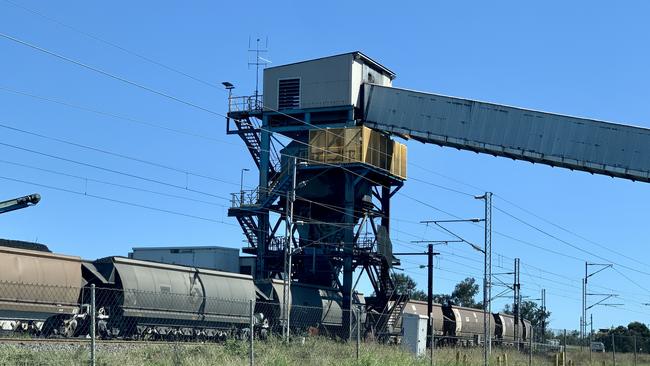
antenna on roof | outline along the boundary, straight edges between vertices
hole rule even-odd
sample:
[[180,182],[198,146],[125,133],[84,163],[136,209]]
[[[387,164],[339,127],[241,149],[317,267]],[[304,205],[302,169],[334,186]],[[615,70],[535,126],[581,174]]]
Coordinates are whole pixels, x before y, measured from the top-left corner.
[[255,58],[253,62],[249,61],[247,66],[255,66],[256,70],[255,100],[257,102],[259,94],[259,72],[260,66],[264,67],[272,61],[267,59],[260,56],[260,53],[264,53],[268,52],[268,37],[266,37],[263,49],[261,46],[261,38],[257,37],[255,40],[255,48],[252,48],[252,40],[249,35],[249,39],[248,52],[250,53],[255,52]]

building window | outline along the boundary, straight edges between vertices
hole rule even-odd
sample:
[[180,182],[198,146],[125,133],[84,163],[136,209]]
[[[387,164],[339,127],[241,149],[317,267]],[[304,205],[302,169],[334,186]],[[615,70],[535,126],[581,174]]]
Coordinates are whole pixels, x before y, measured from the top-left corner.
[[296,109],[300,107],[300,78],[293,78],[291,79],[285,79],[279,80],[278,89],[278,109]]

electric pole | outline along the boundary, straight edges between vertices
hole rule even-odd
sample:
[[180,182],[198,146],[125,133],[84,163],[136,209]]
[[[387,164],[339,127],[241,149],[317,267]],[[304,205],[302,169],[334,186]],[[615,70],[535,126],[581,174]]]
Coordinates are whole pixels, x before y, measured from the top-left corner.
[[288,343],[290,335],[290,308],[291,298],[290,293],[291,289],[292,259],[292,254],[293,220],[293,208],[295,199],[297,159],[294,156],[291,161],[292,167],[292,186],[291,190],[287,192],[286,202],[285,225],[285,229],[284,262],[285,266],[284,271],[284,289],[283,299],[285,324],[284,331],[285,339]]
[[[583,328],[583,344],[586,340],[587,328],[587,314],[590,309],[596,306],[617,306],[623,304],[608,303],[604,302],[619,295],[615,294],[609,293],[588,293],[588,279],[600,272],[608,268],[613,268],[613,264],[590,263],[585,261],[585,275],[583,283],[583,314],[581,323]],[[588,297],[593,296],[601,297],[600,300],[590,305],[588,303]],[[589,270],[590,267],[600,267],[591,273],[590,274]],[[590,314],[591,323],[593,321],[593,314]],[[592,337],[590,332],[589,339]],[[590,349],[591,345],[589,345]]]
[[521,301],[520,290],[520,258],[514,258],[514,275],[513,292],[514,300],[513,304],[514,326],[514,341],[518,350],[520,347],[519,326],[520,321],[521,317],[520,312]]
[[477,199],[483,199],[485,202],[485,212],[484,221],[485,235],[484,251],[484,307],[484,365],[489,366],[489,356],[491,352],[491,284],[492,279],[491,270],[491,224],[492,202],[492,192],[486,192],[483,196],[475,197]]
[[[428,262],[427,267],[428,271],[427,284],[427,316],[429,317],[428,328],[427,334],[432,335],[433,318],[432,314],[433,310],[433,292],[434,270],[434,256],[441,254],[433,251],[434,243],[443,243],[445,244],[452,241],[411,241],[414,243],[428,242],[427,253],[420,253],[416,252],[412,253],[393,253],[398,256],[403,255],[427,255]],[[433,337],[431,340],[431,345],[433,348]],[[424,266],[420,266],[421,269]]]
[[541,339],[543,344],[545,342],[545,338],[546,332],[545,334],[546,326],[546,290],[542,288],[541,292],[541,296],[542,306],[541,305],[542,313],[542,321],[541,328],[542,334]]

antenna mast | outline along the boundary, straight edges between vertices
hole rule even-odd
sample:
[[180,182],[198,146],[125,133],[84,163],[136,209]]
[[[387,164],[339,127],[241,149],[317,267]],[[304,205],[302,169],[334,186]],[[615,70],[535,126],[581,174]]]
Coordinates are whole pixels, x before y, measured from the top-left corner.
[[268,37],[266,38],[264,48],[260,47],[261,38],[257,36],[256,40],[255,49],[251,48],[251,39],[249,36],[249,43],[248,52],[255,52],[255,58],[254,62],[248,62],[248,66],[255,66],[256,70],[256,74],[255,97],[255,102],[259,101],[259,72],[260,66],[266,66],[270,61],[260,56],[260,53],[264,53],[268,52]]

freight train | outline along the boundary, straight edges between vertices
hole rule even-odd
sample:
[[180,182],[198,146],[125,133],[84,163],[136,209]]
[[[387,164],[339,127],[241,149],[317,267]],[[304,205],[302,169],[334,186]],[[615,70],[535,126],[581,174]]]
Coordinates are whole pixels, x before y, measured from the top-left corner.
[[[136,339],[219,340],[230,337],[243,337],[251,331],[262,338],[271,333],[279,334],[282,328],[284,293],[283,281],[271,279],[258,281],[247,275],[169,264],[138,260],[116,256],[90,261],[77,257],[51,253],[45,247],[0,246],[0,329],[4,332],[23,332],[45,337],[80,337],[89,333],[91,306],[91,286],[95,286],[96,330],[102,338]],[[296,331],[315,333],[336,337],[345,335],[342,329],[344,315],[341,293],[334,289],[293,283],[289,296],[291,324]],[[434,330],[439,342],[464,345],[478,344],[483,333],[483,312],[479,310],[435,304],[433,310]],[[511,315],[493,313],[492,334],[498,342],[512,342],[514,321]],[[408,301],[403,312],[426,314],[426,302]],[[353,324],[357,324],[357,315],[364,329],[373,329],[366,323],[367,315],[364,310],[351,313]],[[530,334],[530,323],[522,319],[521,341],[525,341]],[[355,308],[365,309],[363,295],[356,293],[354,297]],[[250,328],[251,306],[254,314],[254,328]]]
[[[438,344],[443,345],[470,346],[482,344],[482,339],[484,335],[484,312],[479,309],[450,305],[446,305],[434,303],[432,308],[433,330]],[[532,334],[532,327],[531,322],[521,317],[517,325],[519,332],[515,338],[515,316],[508,314],[494,312],[491,316],[491,325],[490,330],[491,338],[496,344],[507,345],[514,345],[517,338],[519,343],[524,343],[529,341]],[[410,300],[404,308],[404,313],[427,315],[427,302]]]

